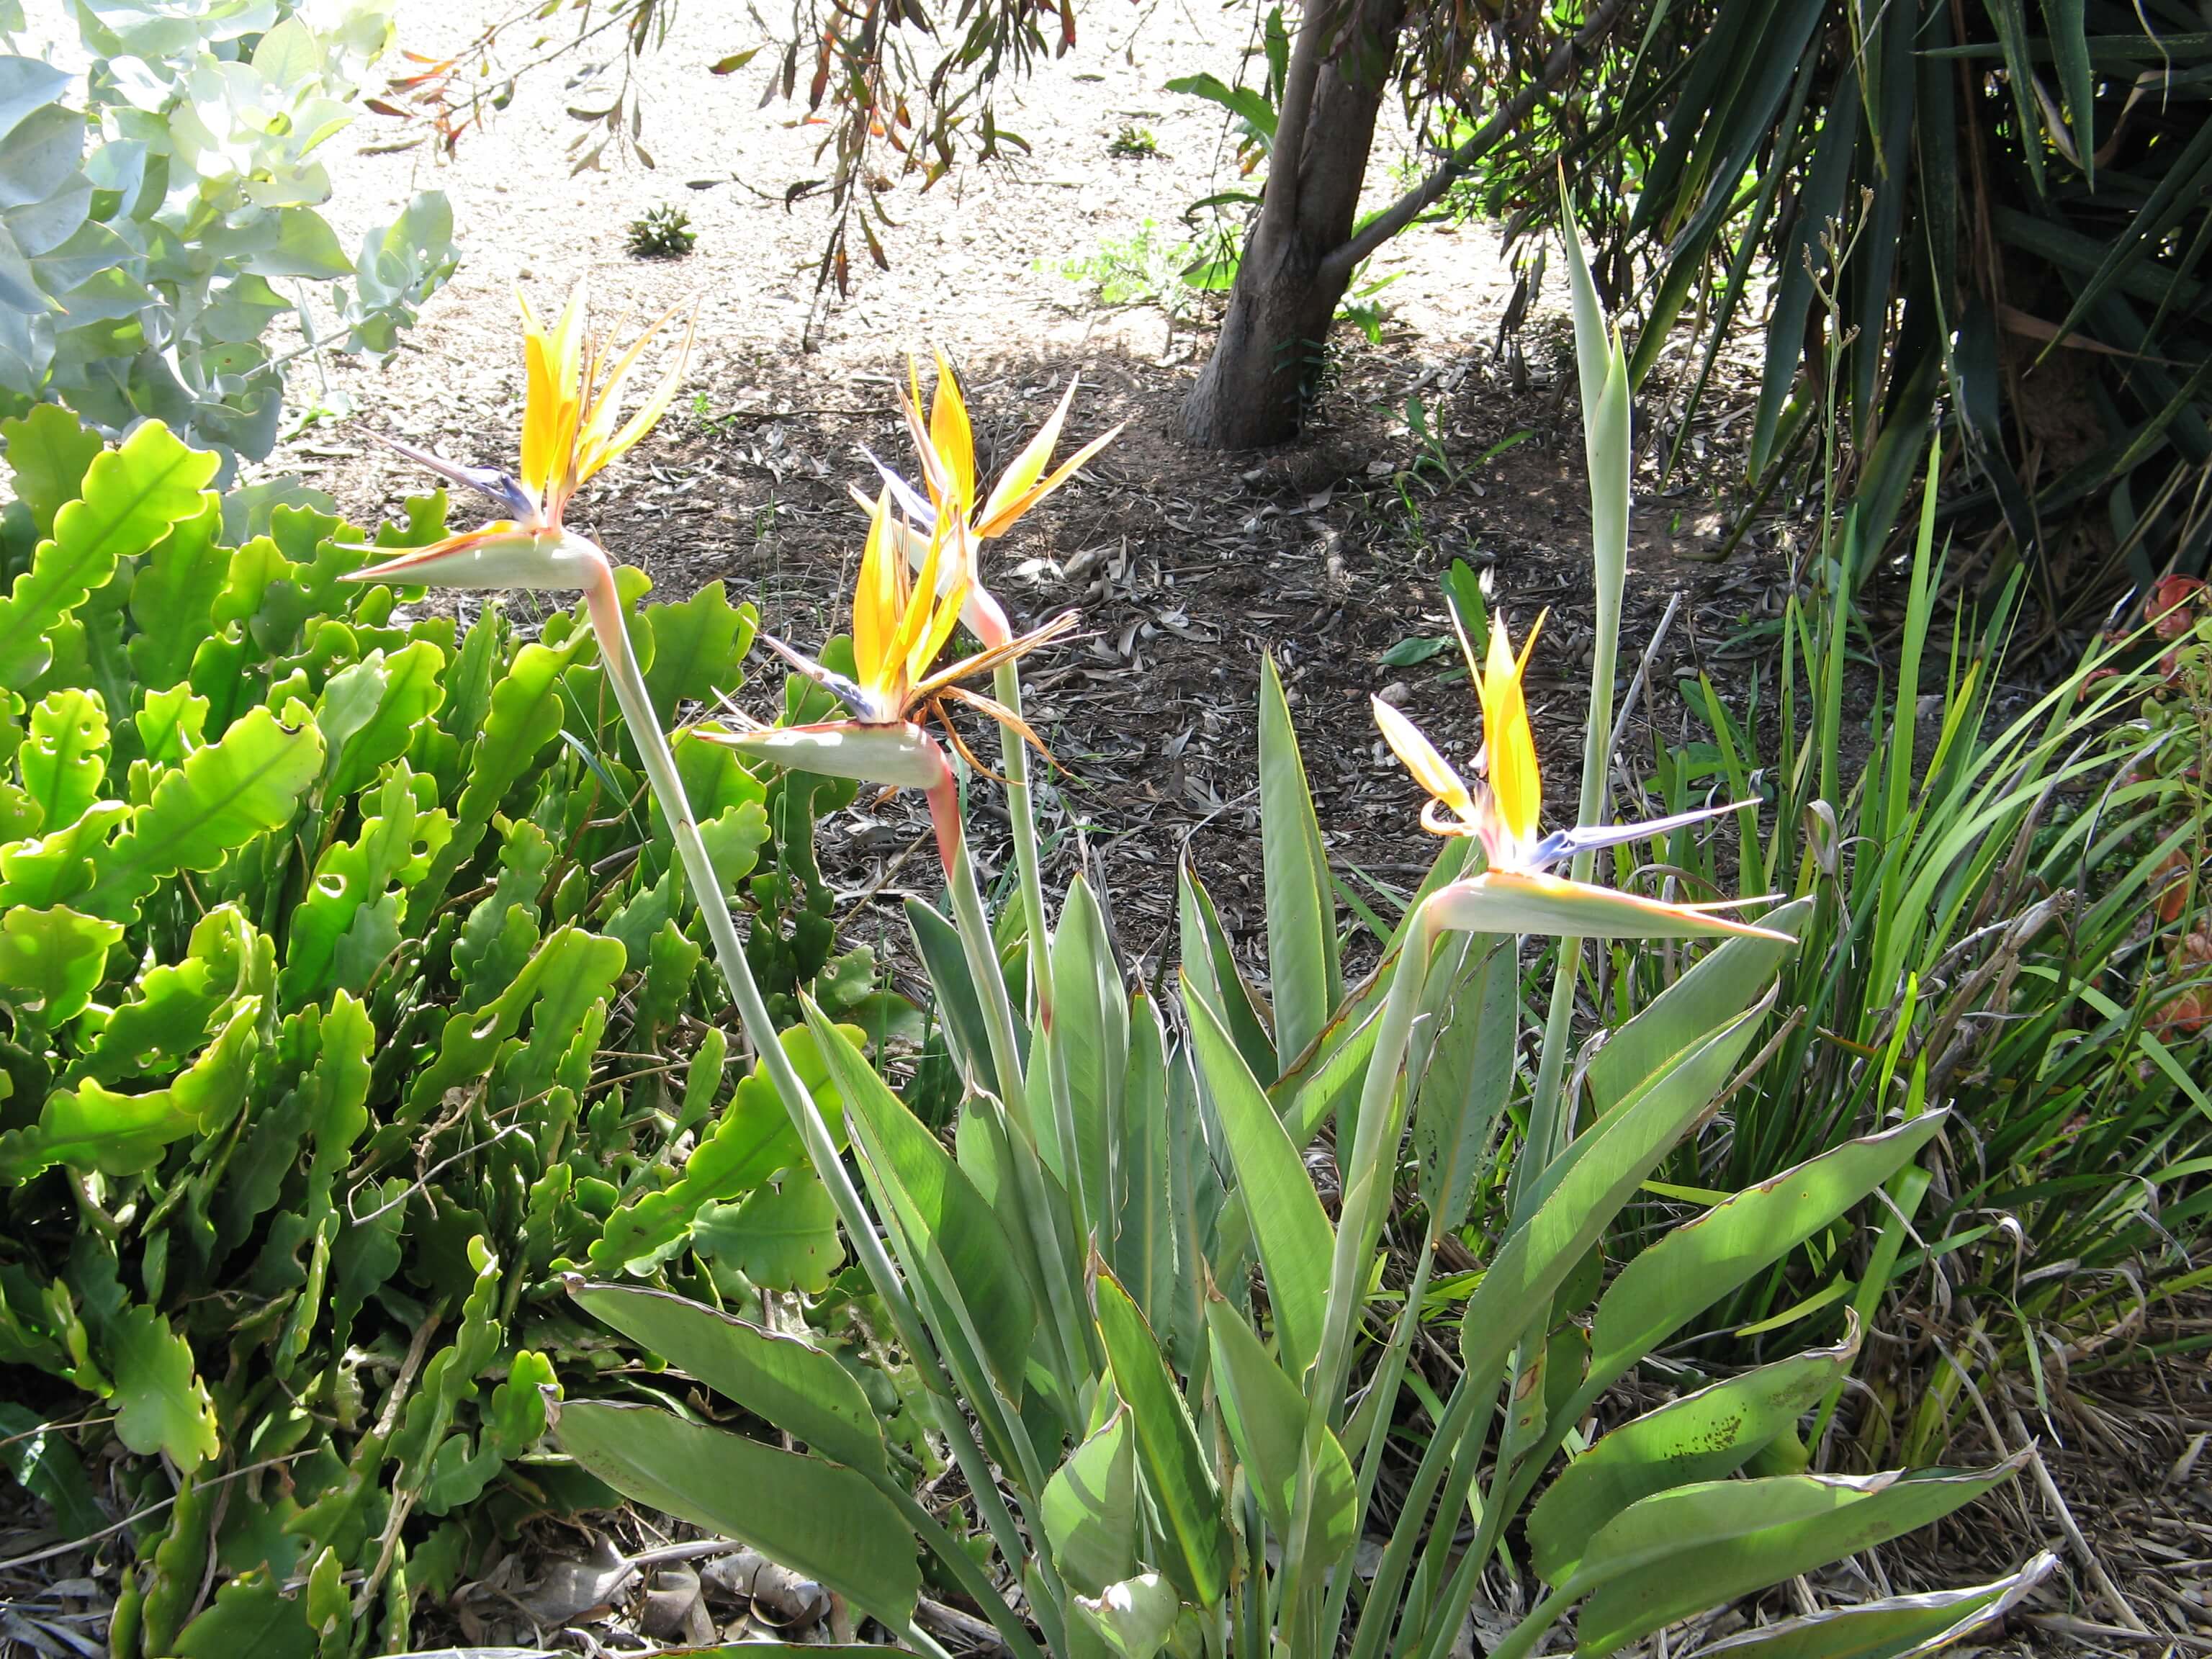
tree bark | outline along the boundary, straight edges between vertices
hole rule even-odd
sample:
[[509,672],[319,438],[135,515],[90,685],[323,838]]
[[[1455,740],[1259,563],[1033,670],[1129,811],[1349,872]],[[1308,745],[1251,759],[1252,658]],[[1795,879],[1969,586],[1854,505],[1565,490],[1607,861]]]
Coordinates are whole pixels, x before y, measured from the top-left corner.
[[1350,0],[1341,28],[1331,27],[1336,9],[1325,0],[1312,0],[1294,50],[1261,211],[1245,245],[1215,349],[1183,407],[1185,440],[1199,447],[1239,450],[1283,442],[1297,436],[1318,375],[1326,335],[1352,273],[1328,258],[1352,236],[1376,118],[1405,13],[1405,0]]
[[1183,437],[1196,447],[1246,449],[1287,441],[1297,436],[1316,384],[1326,334],[1360,262],[1427,211],[1546,95],[1601,48],[1627,10],[1631,0],[1599,0],[1574,38],[1559,43],[1534,76],[1414,187],[1353,233],[1373,131],[1405,18],[1407,0],[1310,0],[1291,56],[1261,210],[1247,240],[1216,347],[1182,409]]

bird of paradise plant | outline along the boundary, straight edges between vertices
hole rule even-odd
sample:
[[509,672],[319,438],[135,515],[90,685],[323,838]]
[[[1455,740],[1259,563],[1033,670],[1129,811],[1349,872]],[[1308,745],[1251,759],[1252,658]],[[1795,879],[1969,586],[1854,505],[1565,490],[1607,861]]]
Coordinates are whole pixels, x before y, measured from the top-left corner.
[[[1479,679],[1487,747],[1471,785],[1407,725],[1394,738],[1431,793],[1431,823],[1485,841],[1487,868],[1448,867],[1409,910],[1371,999],[1336,1011],[1326,1112],[1285,1114],[1245,1057],[1234,1007],[1185,945],[1186,1047],[1122,981],[1097,905],[1078,878],[1060,917],[1066,1005],[1020,1034],[969,863],[951,762],[915,714],[965,674],[1006,669],[1038,641],[1006,637],[939,670],[972,573],[945,580],[945,547],[972,553],[973,485],[957,480],[937,498],[912,581],[889,501],[878,500],[856,610],[854,675],[789,656],[842,699],[848,719],[724,737],[754,757],[928,791],[960,941],[915,927],[968,1085],[955,1152],[919,1121],[823,1011],[801,996],[875,1205],[864,1207],[819,1112],[781,1054],[611,605],[590,615],[747,1030],[764,1058],[1036,1631],[909,1487],[866,1395],[832,1358],[797,1338],[639,1285],[572,1284],[585,1308],[806,1446],[774,1449],[655,1406],[591,1400],[562,1405],[555,1428],[568,1455],[623,1491],[746,1542],[819,1579],[927,1656],[942,1652],[916,1622],[918,1543],[974,1598],[1019,1659],[1150,1659],[1168,1649],[1221,1659],[1447,1659],[1501,1536],[1601,1396],[1663,1340],[1892,1178],[1942,1126],[1923,1111],[1719,1202],[1586,1294],[1570,1288],[1625,1204],[1728,1091],[1792,938],[1784,914],[1769,927],[1595,885],[1590,872],[1601,823],[1613,645],[1600,640],[1579,825],[1557,845],[1539,833],[1540,779],[1517,659],[1500,628]],[[1779,1362],[1663,1406],[1595,1442],[1528,1511],[1528,1561],[1549,1589],[1492,1654],[1522,1659],[1577,1603],[1578,1651],[1613,1654],[1675,1620],[1911,1529],[1984,1493],[2019,1466],[1918,1476],[1735,1475],[1786,1431],[1852,1362],[1853,1343]],[[1390,1522],[1374,1510],[1437,1233],[1466,1208],[1468,1152],[1420,1176],[1432,1224],[1367,1388],[1348,1389],[1410,1114],[1457,1145],[1482,1138],[1519,1090],[1517,936],[1715,939],[1698,996],[1655,999],[1547,1106],[1544,1079],[1564,1074],[1575,969],[1563,957],[1506,1224],[1457,1312],[1461,1365]],[[1617,628],[1626,508],[1626,372],[1618,343],[1583,326],[1596,302],[1577,247],[1572,259],[1599,535],[1600,633]],[[1816,1650],[1923,1651],[2004,1607],[2050,1567],[2046,1558],[1996,1584],[1820,1614]],[[481,572],[488,553],[544,586],[600,563],[563,532],[500,536],[369,572],[416,582]],[[1332,1221],[1291,1122],[1334,1118],[1342,1204]],[[1302,846],[1319,853],[1320,832],[1295,765],[1261,781]],[[1219,1168],[1235,1182],[1201,1230],[1192,1187]],[[1371,1577],[1352,1565],[1372,1522],[1389,1534]],[[982,699],[1019,755],[1018,706]],[[1319,858],[1310,921],[1334,933]],[[1066,1085],[1082,1066],[1086,1115],[1070,1115]],[[1038,1076],[1049,1079],[1053,1116],[1030,1114]],[[1573,1364],[1546,1372],[1553,1334]],[[1258,1264],[1267,1317],[1245,1290]]]
[[[925,419],[918,369],[912,359],[901,409],[920,464],[924,486],[920,489],[870,455],[905,517],[892,531],[916,568],[942,541],[939,586],[965,584],[961,619],[987,649],[1009,643],[1012,634],[1005,611],[980,579],[981,544],[1005,535],[1025,514],[1069,480],[1121,433],[1120,424],[1085,445],[1056,468],[1050,465],[1080,384],[1073,377],[1053,412],[980,501],[973,425],[957,377],[940,350],[936,355],[937,379]],[[1027,754],[1019,741],[1003,741],[1001,756],[1024,921],[1030,943],[1029,991],[1040,1020],[1050,1019],[1054,984]],[[1000,706],[1019,718],[1022,708],[1020,675],[1010,658],[994,666],[994,693]]]
[[[1233,956],[1186,872],[1181,1039],[1121,975],[1097,901],[1072,880],[1049,947],[1062,997],[1021,1031],[953,817],[939,818],[955,919],[908,906],[966,1092],[949,1149],[811,1003],[802,1005],[837,1088],[906,1300],[926,1316],[918,1357],[941,1358],[992,1462],[1024,1524],[998,1543],[1003,1571],[1057,1659],[1447,1659],[1504,1529],[1549,1474],[1556,1475],[1528,1517],[1528,1559],[1549,1589],[1492,1655],[1525,1656],[1579,1602],[1578,1651],[1612,1654],[1686,1614],[1918,1525],[1984,1493],[2018,1466],[1927,1477],[1734,1476],[1849,1369],[1856,1345],[1797,1356],[1647,1413],[1557,1472],[1554,1455],[1632,1366],[1711,1304],[1836,1221],[1912,1158],[1943,1121],[1925,1111],[1723,1201],[1588,1292],[1571,1288],[1615,1218],[1674,1146],[1712,1113],[1747,1053],[1802,910],[1749,922],[1595,885],[1594,849],[1654,828],[1602,829],[1613,646],[1601,642],[1577,830],[1541,835],[1538,765],[1516,659],[1501,626],[1479,677],[1487,747],[1471,783],[1407,726],[1392,735],[1431,793],[1431,826],[1485,842],[1486,866],[1468,874],[1457,850],[1409,909],[1373,980],[1308,1020],[1285,1021],[1291,983],[1329,986],[1335,910],[1303,765],[1267,738],[1289,715],[1263,677],[1261,801],[1274,1006],[1237,980]],[[872,1408],[828,1358],[683,1299],[608,1284],[576,1288],[588,1310],[811,1449],[780,1462],[778,1502],[721,1479],[731,1436],[654,1407],[584,1401],[562,1408],[562,1444],[594,1474],[785,1559],[900,1629],[919,1591],[914,1547],[939,1541],[885,1462]],[[730,732],[750,756],[923,789],[957,814],[945,750],[908,716],[966,593],[931,550],[975,528],[974,488],[951,468],[927,519],[895,489],[921,546],[914,587],[897,586],[880,536],[855,609],[856,673],[839,693],[849,717],[801,731]],[[1519,936],[1711,939],[1695,995],[1655,999],[1558,1096],[1556,1145],[1520,1079]],[[1593,442],[1601,629],[1616,627],[1626,526],[1627,382],[1618,343],[1578,325]],[[2002,1608],[2051,1564],[1974,1590],[1822,1614],[1808,1650],[1921,1651]],[[1516,1193],[1473,1291],[1444,1311],[1425,1290],[1435,1238],[1459,1225],[1491,1125],[1516,1123]],[[1347,1386],[1376,1285],[1378,1236],[1401,1171],[1408,1115],[1417,1127],[1425,1242],[1364,1389]],[[1400,1382],[1422,1326],[1459,1321],[1460,1375],[1430,1419],[1393,1519],[1374,1502],[1400,1422]],[[1342,1203],[1333,1218],[1316,1188],[1316,1129],[1333,1118]],[[1538,1077],[1563,1078],[1572,1030],[1553,1019]],[[1352,1567],[1360,1540],[1388,1535],[1373,1574]],[[1552,958],[1571,1013],[1575,965]],[[961,445],[949,413],[929,447]],[[1596,306],[1577,257],[1577,311]],[[1079,1075],[1083,1115],[1062,1106]]]
[[[822,1113],[781,1041],[740,940],[628,635],[612,562],[600,546],[563,524],[564,512],[580,486],[647,435],[675,398],[689,356],[690,331],[653,392],[617,427],[623,395],[644,351],[669,319],[665,317],[615,356],[588,335],[585,291],[580,284],[552,330],[544,330],[521,296],[526,389],[519,473],[461,465],[400,443],[393,447],[447,478],[488,497],[512,515],[352,573],[351,580],[457,588],[580,591],[610,684],[664,814],[742,1022],[902,1341],[919,1356],[928,1353],[921,1322],[892,1266]],[[951,1402],[951,1385],[940,1375],[930,1393],[940,1428],[977,1493],[978,1507],[1003,1547],[1018,1535],[991,1482],[982,1452]],[[939,1553],[949,1571],[1002,1613],[1005,1607],[967,1556],[948,1540]],[[916,619],[900,607],[890,626],[908,639],[902,662],[910,666],[927,635],[944,635],[933,614]],[[902,1632],[926,1652],[935,1646],[910,1624]],[[1007,1616],[1003,1634],[1020,1632]]]
[[[911,577],[902,549],[908,528],[894,514],[888,487],[874,503],[853,602],[854,675],[848,678],[767,634],[760,637],[798,672],[830,691],[848,711],[846,719],[774,727],[749,723],[734,729],[702,728],[702,734],[757,759],[798,769],[924,792],[955,921],[986,1024],[1000,1097],[1033,1143],[1018,1023],[965,844],[959,781],[944,749],[917,717],[931,714],[957,753],[982,771],[945,713],[947,698],[983,713],[1003,732],[1010,790],[1025,745],[1044,747],[1018,712],[1018,659],[1066,633],[1077,622],[1072,611],[1018,636],[1002,629],[996,642],[945,666],[933,667],[970,600],[973,582],[962,565],[964,532],[951,511],[937,518],[926,539],[919,570]],[[1063,1257],[1085,1230],[1079,1207],[1067,1227],[1039,1222],[1040,1237],[1025,1233],[1023,1246],[1042,1256]],[[1061,1078],[1047,1089],[1063,1137],[1073,1134],[1073,1109]],[[1032,920],[1032,963],[1042,963],[1032,982],[1049,970],[1041,897]],[[960,683],[987,672],[997,672],[1006,700],[985,695]],[[1020,1157],[1022,1178],[1042,1181],[1026,1149]],[[1026,792],[1013,803],[1015,817],[1028,819]],[[1039,1006],[1049,1010],[1049,992],[1039,990]],[[1034,880],[1034,842],[1027,872]]]
[[830,691],[848,711],[845,720],[777,728],[757,727],[732,733],[707,732],[739,748],[793,765],[798,750],[819,751],[808,769],[896,787],[916,786],[928,791],[941,854],[949,870],[957,854],[960,823],[951,769],[915,717],[930,714],[961,757],[984,771],[949,718],[948,700],[982,712],[1019,742],[1045,751],[1043,744],[1018,711],[962,682],[1002,667],[1073,629],[1078,617],[1071,610],[1018,636],[1010,634],[947,665],[933,667],[949,643],[974,586],[955,548],[957,535],[941,524],[927,537],[919,572],[910,576],[888,489],[874,502],[852,605],[853,676],[843,675],[766,632],[759,638],[801,674]]
[[1541,783],[1522,678],[1543,623],[1540,616],[1516,659],[1503,618],[1492,620],[1486,657],[1480,660],[1455,612],[1453,621],[1482,709],[1484,740],[1478,780],[1468,783],[1409,718],[1380,697],[1371,699],[1372,714],[1388,744],[1429,795],[1420,821],[1433,835],[1475,838],[1483,848],[1487,869],[1456,885],[1458,905],[1480,891],[1485,915],[1498,915],[1500,905],[1517,898],[1532,905],[1536,931],[1574,936],[1583,929],[1571,924],[1579,904],[1590,933],[1614,938],[1632,937],[1638,913],[1671,938],[1692,916],[1717,933],[1757,934],[1771,932],[1705,914],[1769,902],[1757,898],[1705,904],[1671,903],[1551,876],[1549,866],[1576,855],[1647,839],[1741,811],[1741,803],[1729,803],[1625,825],[1583,825],[1540,834]]

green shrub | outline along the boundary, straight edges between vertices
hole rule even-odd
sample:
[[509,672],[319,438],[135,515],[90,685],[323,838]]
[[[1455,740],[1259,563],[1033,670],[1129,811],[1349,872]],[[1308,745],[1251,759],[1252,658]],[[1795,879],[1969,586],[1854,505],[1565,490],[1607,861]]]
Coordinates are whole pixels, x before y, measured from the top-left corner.
[[[1732,709],[1704,677],[1680,687],[1703,738],[1656,755],[1656,792],[1664,804],[1688,804],[1715,789],[1749,800],[1766,778],[1774,815],[1764,839],[1747,815],[1734,872],[1684,836],[1661,860],[1699,895],[1784,890],[1810,906],[1799,952],[1784,969],[1758,1066],[1735,1097],[1724,1131],[1680,1150],[1667,1177],[1680,1191],[1736,1185],[1862,1134],[1901,1100],[1954,1111],[1965,1127],[1941,1182],[1911,1172],[1891,1190],[1902,1216],[1860,1231],[1839,1222],[1795,1270],[1769,1276],[1729,1303],[1721,1322],[1788,1343],[1841,1330],[1847,1305],[1869,1319],[1888,1290],[1940,1274],[1955,1308],[1978,1322],[1967,1369],[2038,1363],[2039,1342],[2099,1338],[2164,1281],[2187,1272],[2212,1201],[2202,1158],[2212,1146],[2205,1032],[2188,1014],[2205,973],[2193,942],[2207,931],[2197,871],[2205,862],[2203,773],[2212,705],[2198,635],[2212,633],[2194,599],[2179,602],[2151,653],[2126,629],[2017,714],[2001,710],[1996,672],[2012,607],[2001,605],[1979,635],[1955,634],[1941,676],[1933,672],[1934,599],[1942,585],[1931,484],[1910,580],[1900,662],[1865,720],[1855,718],[1854,618],[1843,580],[1860,533],[1856,513],[1840,525],[1823,596],[1785,611],[1780,679],[1751,707]],[[1677,978],[1662,961],[1616,955],[1613,1018],[1630,1017]],[[1966,1409],[1957,1372],[1939,1364],[1905,1455],[1940,1452],[1947,1409]],[[1867,1419],[1868,1455],[1880,1458],[1893,1414],[1915,1410],[1909,1387]],[[1847,781],[1841,755],[1863,744],[1866,760]],[[1802,851],[1786,836],[1792,823],[1812,826]]]
[[[314,349],[386,355],[457,263],[450,210],[441,193],[420,193],[391,224],[370,229],[350,257],[316,209],[331,192],[318,150],[350,124],[359,106],[360,82],[392,35],[388,7],[358,0],[317,12],[313,27],[292,0],[191,9],[131,0],[125,4],[71,7],[91,68],[82,82],[35,58],[0,56],[0,191],[9,206],[0,230],[0,414],[59,400],[113,436],[149,416],[225,458],[264,456],[278,432],[288,361]],[[302,331],[301,344],[273,352],[264,336],[287,316]]]
[[[526,631],[495,605],[461,623],[349,574],[442,532],[443,498],[420,499],[374,535],[314,510],[276,507],[263,532],[232,545],[210,454],[150,422],[114,448],[51,405],[1,424],[20,501],[0,546],[14,590],[1,601],[0,1009],[0,1435],[86,1416],[16,1467],[72,1536],[106,1526],[82,1469],[112,1440],[137,1547],[112,1643],[118,1656],[244,1650],[245,1629],[302,1641],[337,1607],[354,1609],[325,1654],[398,1650],[415,1596],[449,1588],[469,1549],[530,1514],[607,1497],[567,1466],[532,1461],[550,1388],[592,1392],[616,1358],[553,1285],[571,1268],[668,1284],[757,1313],[763,1294],[828,1291],[843,1250],[773,1089],[731,1056],[663,822],[649,810],[587,629],[562,610]],[[899,1016],[865,951],[834,956],[811,855],[811,817],[851,786],[755,775],[727,750],[680,736],[675,749],[732,896],[753,896],[764,974],[786,1007],[799,991],[880,1030]],[[668,718],[737,689],[755,617],[714,584],[683,603],[641,607],[643,575],[618,577],[654,704]],[[811,1036],[785,1039],[803,1074],[826,1085]],[[837,1344],[849,1298],[823,1297],[822,1340]]]

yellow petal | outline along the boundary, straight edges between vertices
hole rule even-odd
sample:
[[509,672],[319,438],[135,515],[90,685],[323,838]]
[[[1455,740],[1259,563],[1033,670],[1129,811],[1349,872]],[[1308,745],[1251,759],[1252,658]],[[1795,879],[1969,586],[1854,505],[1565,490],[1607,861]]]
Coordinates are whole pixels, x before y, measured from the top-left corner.
[[930,441],[952,477],[958,514],[965,518],[971,510],[975,498],[974,450],[972,428],[955,375],[940,349],[936,355],[939,374],[930,414]]
[[925,611],[927,624],[908,658],[908,678],[909,684],[921,680],[945,646],[960,621],[967,595],[967,584],[962,580],[934,597],[926,592],[917,595],[916,606]]
[[1514,658],[1503,617],[1493,617],[1490,633],[1489,654],[1478,690],[1483,712],[1488,781],[1498,814],[1508,833],[1519,842],[1533,842],[1537,833],[1541,805],[1541,787],[1522,677],[1543,620],[1540,616],[1517,659]]
[[1042,474],[1049,461],[1080,380],[1073,378],[1053,414],[1004,471],[982,508],[979,517],[987,523],[996,520],[1008,504],[1024,496]]
[[855,677],[864,686],[875,687],[881,684],[888,661],[887,644],[896,621],[894,562],[902,562],[892,544],[890,499],[886,490],[875,505],[858,577],[853,608],[853,627]]
[[[941,534],[933,537],[919,572],[915,574],[909,594],[904,559],[896,561],[900,585],[899,608],[896,627],[886,647],[886,672],[896,676],[896,694],[902,702],[917,672],[916,655],[933,631],[936,614],[938,584],[944,538]],[[926,658],[919,666],[927,666]]]
[[1076,473],[1085,463],[1115,439],[1123,428],[1119,425],[1085,446],[1059,467],[1050,476],[1006,505],[987,512],[975,533],[986,539],[1004,533],[1022,514]]
[[[642,430],[619,447],[609,441],[627,384],[641,355],[674,314],[672,308],[648,326],[617,361],[603,384],[592,389],[578,440],[579,481],[592,475],[644,434]],[[691,334],[688,331],[677,360],[678,370],[688,354]],[[661,385],[667,386],[668,377],[665,375]]]
[[1461,818],[1470,823],[1474,814],[1471,793],[1455,769],[1412,722],[1397,709],[1378,697],[1370,699],[1375,720],[1389,747],[1431,796]]
[[[673,361],[647,401],[631,418],[589,459],[589,464],[580,475],[580,481],[625,453],[651,432],[668,410],[680,390],[694,338],[694,325],[689,325]],[[617,377],[605,397],[610,403],[621,381]],[[618,377],[628,374],[627,365],[618,370]],[[629,357],[635,359],[637,348],[634,348]]]
[[573,464],[575,443],[581,421],[586,377],[586,283],[578,283],[547,345],[549,372],[556,391],[548,467],[547,498],[563,498],[574,483]]
[[525,325],[526,404],[521,443],[521,481],[534,496],[543,500],[550,460],[556,397],[545,334],[519,288],[515,295]]
[[948,510],[947,503],[957,495],[957,481],[945,459],[937,451],[921,415],[917,390],[911,397],[901,396],[902,412],[921,464],[923,479],[933,508],[941,514]]

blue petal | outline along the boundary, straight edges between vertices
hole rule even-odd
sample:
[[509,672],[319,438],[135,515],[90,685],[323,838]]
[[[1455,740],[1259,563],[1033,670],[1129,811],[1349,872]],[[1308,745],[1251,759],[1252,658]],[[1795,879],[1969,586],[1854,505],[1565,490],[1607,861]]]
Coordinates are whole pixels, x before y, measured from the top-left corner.
[[1558,830],[1543,838],[1523,862],[1522,868],[1540,870],[1584,850],[1598,850],[1668,834],[1675,830],[1724,816],[1756,803],[1729,803],[1625,825],[1597,826]]

